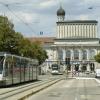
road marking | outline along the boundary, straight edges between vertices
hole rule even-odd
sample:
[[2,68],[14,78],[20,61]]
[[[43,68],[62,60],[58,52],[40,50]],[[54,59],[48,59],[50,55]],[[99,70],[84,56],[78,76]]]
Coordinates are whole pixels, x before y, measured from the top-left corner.
[[98,83],[100,83],[100,80],[95,78],[95,81]]
[[80,95],[81,99],[84,100],[89,100],[87,99],[91,100],[90,99],[92,95],[86,95],[88,94],[84,95]]
[[92,78],[82,77],[76,77],[76,79],[91,79],[92,80],[96,78]]

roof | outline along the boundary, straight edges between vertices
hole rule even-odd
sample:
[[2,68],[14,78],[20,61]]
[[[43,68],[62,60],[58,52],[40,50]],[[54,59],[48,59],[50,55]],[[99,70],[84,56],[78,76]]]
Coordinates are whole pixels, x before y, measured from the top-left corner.
[[62,38],[60,39],[56,38],[54,39],[57,43],[57,41],[62,42],[62,41],[67,42],[74,42],[72,41],[76,42],[80,42],[84,41],[85,42],[89,41],[93,42],[94,41],[98,41],[99,43],[100,39],[98,38]]
[[37,41],[42,43],[40,44],[50,44],[54,43],[54,41],[55,37],[29,37],[31,38],[27,38],[32,42],[36,42]]
[[98,38],[65,38],[59,39],[55,37],[30,37],[32,38],[27,38],[32,42],[37,42],[37,41],[41,43],[41,47],[42,45],[45,49],[46,46],[46,48],[51,46],[54,45],[54,42],[89,42],[98,41],[99,44],[100,39]]
[[98,23],[98,21],[94,20],[66,20],[68,21],[60,22],[56,22],[59,23]]

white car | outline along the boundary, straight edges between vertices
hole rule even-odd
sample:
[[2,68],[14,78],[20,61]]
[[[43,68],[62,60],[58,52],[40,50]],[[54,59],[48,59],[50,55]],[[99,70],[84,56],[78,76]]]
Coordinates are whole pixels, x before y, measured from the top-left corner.
[[96,69],[95,72],[95,77],[100,77],[100,69]]

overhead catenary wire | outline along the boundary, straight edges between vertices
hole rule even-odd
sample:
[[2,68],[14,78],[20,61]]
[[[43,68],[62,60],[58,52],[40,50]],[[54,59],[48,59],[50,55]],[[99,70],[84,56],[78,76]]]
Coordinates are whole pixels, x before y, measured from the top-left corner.
[[0,4],[1,4],[7,8],[14,16],[18,19],[25,25],[34,33],[35,33],[32,27],[29,26],[28,23],[26,23],[23,19],[18,16],[9,8],[9,4],[7,4],[0,2]]

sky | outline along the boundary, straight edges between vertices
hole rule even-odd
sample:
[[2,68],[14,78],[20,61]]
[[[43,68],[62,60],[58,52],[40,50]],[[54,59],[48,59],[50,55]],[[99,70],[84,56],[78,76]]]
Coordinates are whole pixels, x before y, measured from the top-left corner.
[[[65,20],[97,20],[98,22],[98,36],[100,36],[100,27],[99,29],[100,23],[100,4],[100,0],[0,0],[0,15],[4,15],[6,16],[11,20],[15,27],[15,31],[17,32],[21,32],[25,37],[55,37],[56,35],[56,27],[57,17],[56,13],[60,6],[61,4],[66,13]],[[43,32],[43,34],[39,34],[42,32]]]

